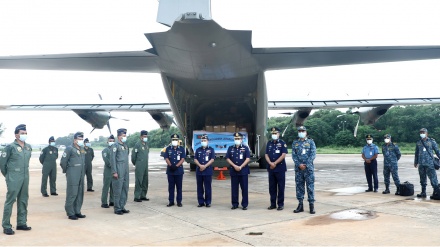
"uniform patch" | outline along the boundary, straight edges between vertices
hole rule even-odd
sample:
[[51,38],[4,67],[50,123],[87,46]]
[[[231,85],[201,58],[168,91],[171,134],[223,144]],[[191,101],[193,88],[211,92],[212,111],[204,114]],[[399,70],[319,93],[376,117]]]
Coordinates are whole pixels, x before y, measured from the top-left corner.
[[6,157],[7,153],[6,152],[2,152],[2,156],[3,158]]
[[108,155],[105,153],[102,155],[105,157]]
[[143,148],[142,146],[142,150],[145,150],[144,146]]
[[77,149],[77,154],[80,155],[80,151],[78,150]]
[[113,152],[116,152],[117,150],[117,148],[115,146],[113,149]]
[[17,147],[17,151],[20,152],[22,152],[22,148],[21,147]]
[[120,147],[122,148],[120,149],[125,150],[125,147],[123,146]]
[[62,156],[65,158],[67,155],[65,151]]
[[52,154],[54,152],[51,151],[48,153]]
[[40,155],[44,154],[43,153],[43,151],[41,151]]
[[287,147],[287,144],[284,144],[284,147]]
[[136,148],[135,150],[136,154],[138,152]]

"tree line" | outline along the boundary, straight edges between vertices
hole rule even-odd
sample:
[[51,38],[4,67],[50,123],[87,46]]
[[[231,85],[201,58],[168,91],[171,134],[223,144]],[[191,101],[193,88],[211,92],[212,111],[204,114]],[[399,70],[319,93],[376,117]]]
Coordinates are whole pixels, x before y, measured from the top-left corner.
[[[430,137],[435,138],[440,138],[440,105],[426,105],[418,106],[394,106],[372,126],[360,123],[357,132],[357,137],[354,137],[354,130],[358,119],[358,115],[352,113],[350,109],[346,112],[342,112],[334,109],[322,109],[315,112],[307,118],[304,124],[308,131],[309,136],[313,139],[318,147],[335,146],[346,146],[359,147],[365,145],[365,134],[372,134],[376,143],[382,142],[383,136],[387,133],[391,134],[393,143],[414,143],[420,138],[418,133],[421,128],[427,128]],[[285,134],[281,137],[290,147],[293,140],[297,138],[297,132],[295,127],[291,122],[291,116],[284,117],[272,117],[268,119],[267,128],[278,127],[283,131],[287,127]],[[149,131],[149,145],[153,148],[161,148],[170,144],[170,136],[175,133],[182,135],[176,127],[172,126],[169,130],[156,129]],[[73,142],[73,132],[66,136],[56,138],[56,144],[68,146]],[[133,147],[139,139],[139,132],[127,136],[127,142],[129,147]],[[90,140],[95,147],[98,146],[103,147],[107,146],[107,137],[101,136],[96,140]],[[2,133],[1,124],[0,122],[0,134]],[[271,135],[268,131],[268,139]]]

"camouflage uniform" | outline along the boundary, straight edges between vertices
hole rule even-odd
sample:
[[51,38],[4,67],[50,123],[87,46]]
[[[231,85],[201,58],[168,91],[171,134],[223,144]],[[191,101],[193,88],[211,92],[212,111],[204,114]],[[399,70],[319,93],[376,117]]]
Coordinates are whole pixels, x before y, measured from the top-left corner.
[[[437,144],[435,140],[431,138],[426,138],[426,140],[420,139],[422,140],[417,141],[416,145],[414,165],[418,165],[418,169],[420,178],[420,182],[422,189],[422,193],[426,193],[427,177],[428,176],[431,182],[432,188],[433,186],[434,191],[438,191],[438,182],[436,172],[434,168],[433,159],[431,154],[432,154],[434,150],[438,157],[440,157],[440,151]],[[424,144],[423,146],[422,141]]]
[[[298,139],[294,140],[292,144],[292,158],[294,162],[295,166],[296,197],[301,204],[304,198],[305,190],[305,183],[307,186],[308,202],[312,204],[315,201],[314,196],[314,179],[315,181],[314,172],[314,167],[313,162],[316,156],[316,146],[313,140],[308,138],[302,141],[299,137]],[[307,167],[303,170],[300,170],[299,165],[304,163]]]
[[390,180],[390,172],[391,174],[394,182],[396,186],[398,191],[400,190],[399,188],[400,182],[398,174],[398,160],[400,159],[401,155],[400,149],[399,149],[398,145],[395,144],[391,142],[388,144],[383,144],[382,147],[382,153],[384,157],[384,168],[383,173],[384,177],[384,181],[386,188],[386,190],[389,190]]

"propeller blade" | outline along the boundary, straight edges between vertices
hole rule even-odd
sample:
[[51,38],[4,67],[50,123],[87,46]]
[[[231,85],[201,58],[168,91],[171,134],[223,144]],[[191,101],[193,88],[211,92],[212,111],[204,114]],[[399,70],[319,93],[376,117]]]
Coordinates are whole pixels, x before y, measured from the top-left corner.
[[112,131],[111,133],[111,131],[110,124],[108,120],[107,125],[108,129],[111,136]]
[[100,99],[101,101],[102,99],[102,98],[101,94],[98,93],[98,95]]
[[90,133],[91,134],[96,128],[95,129],[94,127]]
[[360,121],[360,114],[359,116],[354,132],[354,137],[358,136],[357,135],[358,126]]
[[111,118],[125,121],[129,121],[131,120],[119,118],[111,116],[109,117]]

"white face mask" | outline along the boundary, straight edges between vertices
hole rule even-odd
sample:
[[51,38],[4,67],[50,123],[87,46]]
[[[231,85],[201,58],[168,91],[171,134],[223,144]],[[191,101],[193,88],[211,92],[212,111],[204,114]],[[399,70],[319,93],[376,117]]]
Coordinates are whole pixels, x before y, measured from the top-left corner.
[[420,136],[422,139],[426,137],[426,134],[422,133],[421,135],[420,133]]
[[27,137],[26,133],[25,135],[20,135],[19,140],[23,142],[25,142],[27,138]]
[[115,143],[113,142],[108,142],[108,145],[111,146]]
[[389,143],[390,141],[390,139],[384,139],[385,144],[386,143]]
[[143,142],[147,142],[148,140],[148,138],[146,136],[144,139],[143,137]]
[[50,142],[50,146],[55,146],[55,142]]
[[91,147],[91,143],[86,143],[85,146],[90,147]]
[[298,137],[301,138],[305,138],[306,137],[306,133],[304,132],[298,132]]
[[201,146],[203,147],[207,147],[208,143],[206,142],[201,142]]
[[83,145],[84,147],[84,141],[82,140],[78,140],[77,143],[77,145],[82,147]]
[[122,137],[121,141],[124,143],[127,141],[127,137]]
[[278,135],[276,134],[272,134],[272,138],[273,140],[277,140],[278,139]]
[[367,140],[367,142],[366,140],[367,144],[372,144],[373,140]]
[[177,146],[178,145],[178,141],[172,141],[172,146]]
[[241,140],[234,140],[235,145],[240,145],[241,144]]

